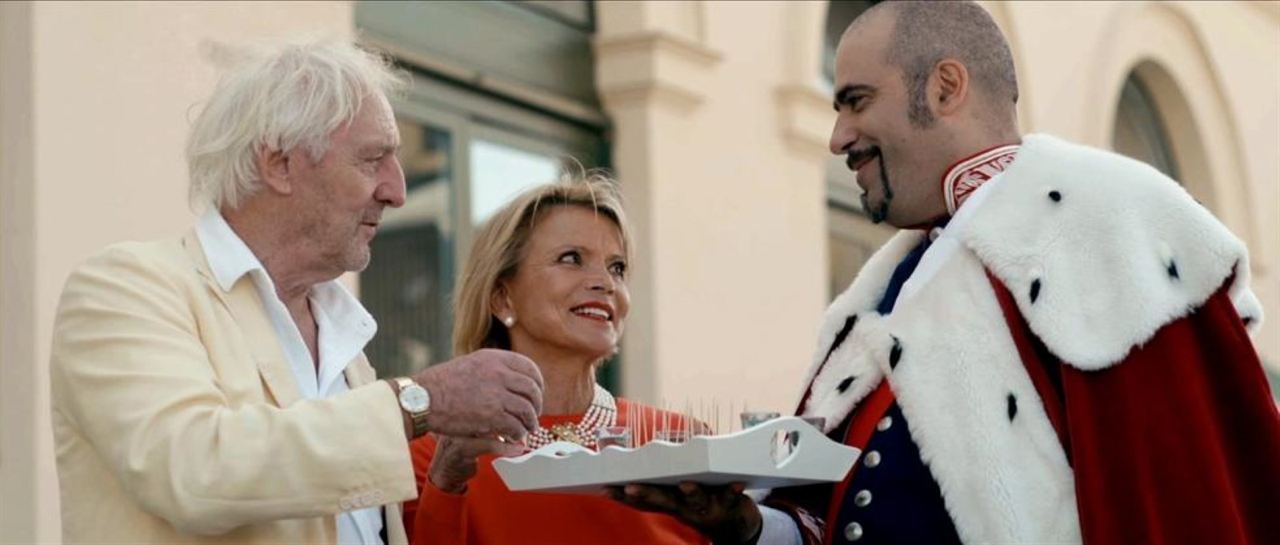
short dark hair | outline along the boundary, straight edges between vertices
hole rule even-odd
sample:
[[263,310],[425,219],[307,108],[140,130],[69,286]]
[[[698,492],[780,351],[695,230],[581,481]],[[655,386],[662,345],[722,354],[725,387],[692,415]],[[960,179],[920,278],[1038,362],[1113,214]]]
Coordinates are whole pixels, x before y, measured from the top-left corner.
[[971,74],[972,80],[988,94],[996,107],[1004,99],[1015,105],[1018,98],[1016,73],[1010,48],[1002,32],[987,11],[974,2],[965,0],[942,0],[938,1],[891,1],[878,3],[855,20],[851,28],[871,13],[883,12],[894,17],[894,25],[887,55],[889,63],[902,69],[904,81],[909,93],[908,119],[917,127],[928,127],[935,121],[928,107],[926,92],[928,79],[937,63],[947,58],[959,59]]

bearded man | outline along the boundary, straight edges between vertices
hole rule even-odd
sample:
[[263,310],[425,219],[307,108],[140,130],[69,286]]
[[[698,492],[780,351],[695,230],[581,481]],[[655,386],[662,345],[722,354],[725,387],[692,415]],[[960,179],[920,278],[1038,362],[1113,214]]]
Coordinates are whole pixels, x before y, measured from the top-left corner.
[[1250,290],[1246,246],[1172,180],[1142,162],[1042,135],[1020,135],[1016,118],[1017,82],[1009,46],[988,13],[972,2],[887,2],[869,9],[847,29],[837,49],[832,153],[847,156],[871,218],[903,229],[874,255],[828,310],[797,414],[825,417],[828,437],[864,451],[854,469],[838,484],[776,490],[759,506],[735,487],[624,487],[614,497],[637,507],[672,512],[720,543],[1261,543],[1280,534],[1271,506],[1280,505],[1280,420],[1247,330],[1258,331],[1262,310]]

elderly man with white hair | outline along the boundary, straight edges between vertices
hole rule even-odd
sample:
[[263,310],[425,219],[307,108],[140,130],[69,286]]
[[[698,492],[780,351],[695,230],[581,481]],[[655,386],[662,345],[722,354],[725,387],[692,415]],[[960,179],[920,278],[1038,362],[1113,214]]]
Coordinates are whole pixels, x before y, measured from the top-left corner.
[[63,537],[68,543],[405,543],[398,502],[417,496],[408,440],[426,433],[518,440],[537,427],[543,381],[530,360],[512,352],[485,350],[432,367],[414,376],[378,381],[361,351],[377,330],[373,318],[335,279],[345,272],[364,269],[383,209],[404,204],[406,184],[396,154],[400,137],[386,96],[403,83],[383,59],[345,43],[323,41],[277,47],[250,55],[224,76],[193,126],[187,151],[193,203],[206,210],[196,226],[178,239],[113,245],[81,265],[67,280],[57,313],[51,360],[52,408],[62,503]]

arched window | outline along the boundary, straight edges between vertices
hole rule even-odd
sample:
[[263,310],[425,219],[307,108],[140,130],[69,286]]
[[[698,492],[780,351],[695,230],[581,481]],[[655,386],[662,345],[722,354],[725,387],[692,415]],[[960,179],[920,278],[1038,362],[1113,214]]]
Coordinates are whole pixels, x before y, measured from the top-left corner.
[[1135,70],[1128,76],[1122,89],[1112,133],[1112,147],[1117,152],[1150,164],[1175,180],[1181,180],[1177,162],[1170,143],[1170,138],[1153,96]]

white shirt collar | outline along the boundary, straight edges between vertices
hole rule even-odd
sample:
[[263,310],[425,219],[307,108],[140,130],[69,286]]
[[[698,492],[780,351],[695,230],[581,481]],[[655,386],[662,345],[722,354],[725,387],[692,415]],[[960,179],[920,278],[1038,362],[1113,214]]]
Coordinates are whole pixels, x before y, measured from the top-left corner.
[[241,277],[253,271],[266,272],[260,261],[243,241],[233,230],[217,210],[211,209],[201,217],[196,227],[196,232],[215,279],[224,292],[228,292]]
[[196,232],[215,280],[224,291],[229,291],[242,277],[249,275],[254,283],[294,370],[304,397],[311,399],[329,396],[334,382],[348,363],[359,354],[376,333],[377,327],[375,320],[352,294],[335,279],[313,286],[309,295],[319,330],[318,345],[321,363],[318,377],[295,325],[276,294],[274,284],[261,262],[216,209],[203,214],[196,226]]

